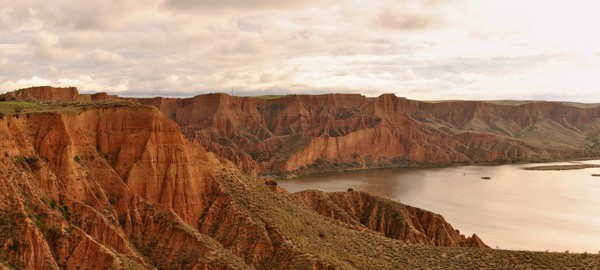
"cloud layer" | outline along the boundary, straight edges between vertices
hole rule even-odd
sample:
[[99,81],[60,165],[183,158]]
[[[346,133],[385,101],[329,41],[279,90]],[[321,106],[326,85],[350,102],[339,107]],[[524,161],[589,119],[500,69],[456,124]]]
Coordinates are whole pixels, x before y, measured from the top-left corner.
[[53,1],[52,5],[36,0],[9,1],[0,0],[0,92],[35,85],[78,86],[83,92],[106,91],[123,95],[152,96],[189,96],[210,92],[233,92],[238,95],[341,92],[359,92],[373,97],[386,92],[417,99],[554,99],[600,103],[600,34],[593,29],[600,21],[594,12],[600,5],[590,0],[555,1],[395,0],[361,1],[357,0],[311,1],[239,0],[212,1],[170,0]]

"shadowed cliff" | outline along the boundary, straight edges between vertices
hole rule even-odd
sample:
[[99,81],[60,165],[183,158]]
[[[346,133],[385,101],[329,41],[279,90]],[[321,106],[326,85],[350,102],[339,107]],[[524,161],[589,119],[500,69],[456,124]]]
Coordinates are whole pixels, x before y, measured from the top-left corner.
[[158,108],[181,126],[186,137],[201,144],[209,150],[229,159],[245,172],[253,173],[310,172],[356,168],[383,167],[405,165],[483,162],[504,163],[508,162],[539,161],[576,157],[597,156],[600,149],[600,107],[554,102],[527,102],[514,105],[476,101],[425,102],[409,100],[388,94],[375,98],[346,94],[310,95],[296,95],[267,100],[248,97],[234,97],[224,94],[207,94],[185,99],[157,98],[135,100]]
[[[233,167],[222,163],[212,154],[188,142],[181,134],[178,126],[152,107],[132,106],[128,107],[93,109],[68,113],[35,113],[18,116],[6,116],[0,123],[0,146],[6,151],[0,165],[2,175],[0,204],[3,236],[0,240],[6,251],[3,255],[9,263],[26,268],[65,268],[77,267],[90,269],[125,268],[130,264],[141,267],[178,268],[205,267],[212,268],[293,268],[306,269],[330,265],[345,265],[344,261],[367,251],[360,248],[353,252],[341,254],[343,245],[331,239],[324,239],[318,235],[336,235],[368,246],[370,241],[400,246],[401,244],[355,228],[347,228],[325,220],[310,210],[297,205],[285,196],[272,192],[262,182],[248,178]],[[339,245],[336,251],[324,251],[319,246]],[[302,243],[303,238],[311,239],[311,243]]]
[[[0,209],[0,267],[23,269],[344,269],[412,269],[426,266],[430,268],[463,269],[467,266],[478,268],[585,268],[594,269],[600,265],[599,257],[594,255],[506,251],[455,246],[473,246],[474,236],[469,240],[458,233],[438,215],[363,193],[348,193],[316,194],[315,203],[298,203],[298,195],[290,195],[269,181],[249,177],[197,144],[189,142],[182,134],[178,125],[164,116],[159,110],[148,106],[121,105],[112,107],[87,107],[67,112],[50,112],[7,115],[0,120]],[[349,217],[332,219],[316,206],[323,202],[333,207],[336,215]],[[433,244],[450,246],[442,248]]]

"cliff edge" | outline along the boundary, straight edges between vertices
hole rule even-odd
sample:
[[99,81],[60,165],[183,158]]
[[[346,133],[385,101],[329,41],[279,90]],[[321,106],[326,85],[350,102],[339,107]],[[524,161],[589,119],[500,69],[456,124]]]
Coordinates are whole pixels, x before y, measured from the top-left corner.
[[373,98],[350,94],[294,95],[268,100],[249,97],[235,97],[224,94],[209,94],[183,99],[166,98],[134,99],[140,103],[155,106],[180,125],[185,136],[192,141],[197,141],[209,150],[230,160],[242,170],[251,174],[294,172],[302,173],[345,169],[416,165],[425,164],[432,165],[462,163],[498,163],[536,161],[593,156],[598,156],[600,152],[600,107],[552,102],[528,102],[515,105],[478,101],[425,102],[406,99],[389,94]]

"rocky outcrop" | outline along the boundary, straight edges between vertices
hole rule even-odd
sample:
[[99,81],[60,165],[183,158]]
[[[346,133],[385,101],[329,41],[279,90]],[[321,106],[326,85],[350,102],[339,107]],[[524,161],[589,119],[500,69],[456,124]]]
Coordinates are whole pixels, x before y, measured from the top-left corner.
[[[0,221],[3,233],[0,239],[3,249],[2,257],[13,265],[30,269],[75,268],[93,269],[150,268],[154,266],[162,268],[239,268],[248,267],[244,260],[227,250],[214,239],[202,235],[194,229],[194,222],[211,194],[200,185],[216,185],[205,169],[197,165],[217,161],[195,147],[181,152],[187,145],[176,124],[165,119],[159,111],[143,107],[88,110],[65,114],[53,113],[39,113],[20,116],[6,116],[0,123],[0,145],[5,152],[0,164],[0,173],[3,177],[0,186]],[[140,165],[148,165],[144,174],[139,174]],[[195,163],[187,163],[187,159],[194,159]]]
[[21,89],[10,92],[0,95],[0,99],[5,100],[25,100],[48,101],[89,101],[112,100],[118,99],[117,95],[110,95],[104,92],[101,92],[93,94],[80,94],[76,87],[68,87],[60,88],[48,86],[41,86],[37,87],[33,87]]
[[[600,263],[594,255],[579,257],[575,255],[513,252],[446,247],[442,249],[427,245],[411,245],[404,242],[423,243],[464,244],[441,217],[426,211],[393,204],[369,195],[349,196],[326,195],[323,202],[337,207],[334,213],[339,217],[346,216],[346,221],[328,218],[301,203],[270,180],[251,178],[197,144],[189,142],[182,134],[177,124],[163,116],[157,109],[147,106],[121,105],[99,107],[91,106],[71,111],[5,115],[0,121],[0,248],[0,267],[28,269],[357,269],[411,269],[426,266],[432,268],[462,269],[465,263],[477,268],[492,268],[508,261],[526,268],[540,268],[548,262],[557,268],[572,268],[583,265],[596,268]],[[403,224],[412,231],[402,238],[398,226]],[[377,208],[372,210],[362,207],[361,203]],[[480,241],[471,237],[471,247]],[[357,200],[343,206],[343,200]],[[356,217],[378,222],[363,222]],[[372,230],[387,233],[388,238]]]
[[381,233],[387,237],[404,240],[410,243],[439,246],[488,248],[476,234],[466,237],[444,220],[442,216],[419,208],[413,207],[362,192],[353,191],[328,193],[314,190],[307,190],[292,194],[296,200],[324,216],[330,218],[354,225],[359,229],[364,228]]
[[512,162],[598,155],[599,147],[594,143],[600,139],[600,107],[554,102],[533,102],[514,105],[475,101],[433,102],[414,101],[388,94],[375,98],[369,98],[359,95],[330,94],[326,95],[293,95],[270,100],[264,100],[248,97],[234,97],[224,94],[207,94],[185,99],[162,98],[134,99],[144,104],[155,106],[180,125],[186,137],[201,144],[209,150],[230,160],[244,171],[252,174],[294,171],[310,172],[342,169],[352,167],[366,168],[418,164],[437,164],[479,162]]
[[[394,248],[384,251],[389,257],[380,261],[381,266],[391,263],[391,256],[403,243],[380,239],[377,234],[346,227],[328,220],[290,199],[287,193],[270,180],[250,178],[198,145],[188,142],[175,122],[169,120],[157,109],[147,106],[118,106],[101,108],[92,106],[88,109],[59,113],[33,113],[18,115],[6,115],[0,122],[0,177],[0,260],[18,268],[39,269],[108,269],[152,268],[167,269],[243,269],[247,268],[270,269],[324,269],[341,268],[365,254],[376,257],[374,243],[384,243]],[[343,247],[349,238],[365,246],[348,253]],[[356,268],[365,268],[368,264],[355,261]]]

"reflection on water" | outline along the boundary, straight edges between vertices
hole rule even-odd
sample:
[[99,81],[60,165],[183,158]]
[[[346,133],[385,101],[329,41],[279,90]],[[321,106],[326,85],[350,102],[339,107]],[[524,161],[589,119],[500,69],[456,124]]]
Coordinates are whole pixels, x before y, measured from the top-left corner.
[[[307,189],[317,189],[325,191],[344,191],[350,188],[365,191],[442,214],[449,223],[466,235],[477,233],[485,243],[493,247],[498,246],[503,249],[596,252],[600,251],[600,177],[594,177],[590,174],[600,173],[600,168],[559,171],[531,171],[521,169],[539,164],[525,165],[469,166],[445,168],[411,169],[402,168],[313,175],[279,182],[280,186],[291,192]],[[582,162],[590,164],[600,164],[599,160]],[[492,180],[481,180],[482,176],[489,176]],[[573,163],[552,163],[543,165],[568,164]]]

